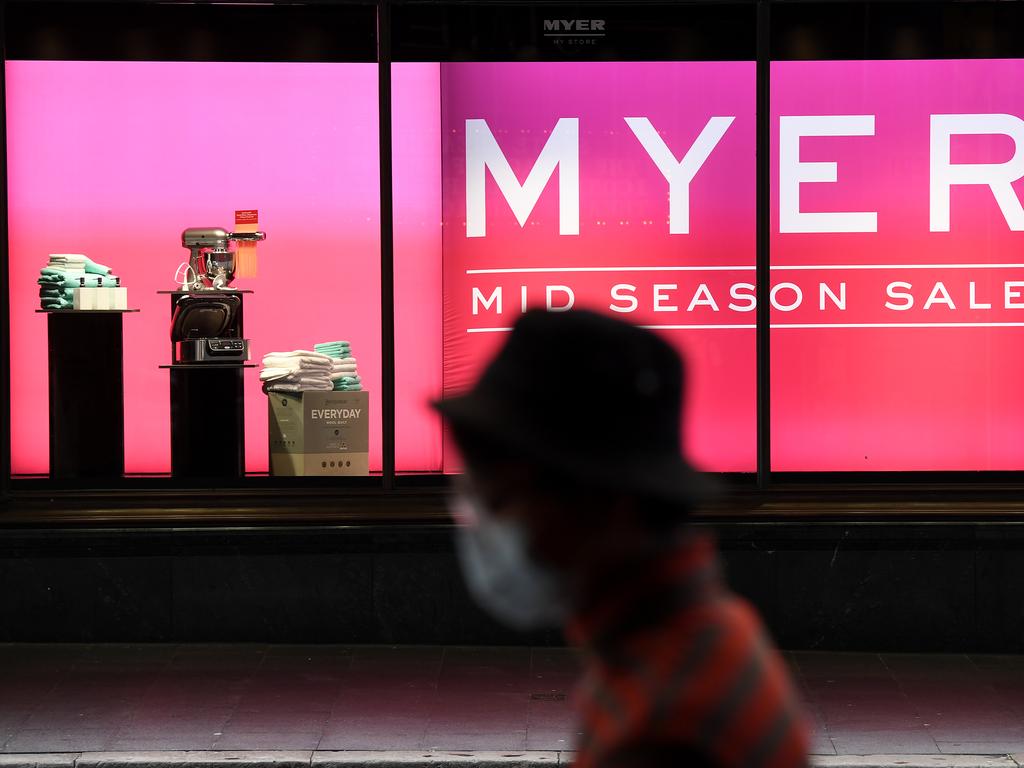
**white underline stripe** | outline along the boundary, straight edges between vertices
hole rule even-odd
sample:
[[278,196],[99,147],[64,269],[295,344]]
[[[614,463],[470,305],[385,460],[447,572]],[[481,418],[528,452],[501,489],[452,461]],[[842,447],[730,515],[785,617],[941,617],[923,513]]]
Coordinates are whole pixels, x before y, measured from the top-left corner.
[[485,274],[540,273],[595,272],[642,272],[649,271],[656,272],[679,271],[754,271],[756,266],[663,266],[597,267],[569,267],[535,268],[487,269],[466,270],[466,275]]
[[[607,267],[549,267],[527,268],[477,269],[466,270],[466,275],[497,274],[556,273],[591,272],[663,272],[686,271],[755,271],[755,265],[731,265],[727,266],[706,265],[702,266],[629,266]],[[775,265],[769,268],[773,271],[800,270],[873,270],[896,269],[1001,269],[1024,268],[1024,263],[980,263],[976,264],[856,264],[834,265]]]
[[640,328],[645,328],[649,331],[718,331],[730,328],[739,328],[754,329],[758,326],[744,326],[738,324],[734,326],[640,326]]
[[771,329],[832,328],[927,328],[931,327],[954,328],[985,327],[1024,327],[1024,322],[909,322],[907,323],[812,323],[772,324]]
[[[772,323],[770,329],[821,329],[844,328],[929,328],[1016,327],[1024,327],[1024,322],[908,322],[901,323]],[[651,330],[708,330],[731,329],[756,329],[756,324],[707,324],[705,325],[644,325],[639,327]],[[497,327],[493,328],[468,328],[466,333],[483,333],[512,332],[512,327]]]
[[771,270],[827,270],[904,269],[975,269],[1024,268],[1024,264],[1014,263],[980,263],[976,264],[866,264],[844,265],[780,265],[772,266]]

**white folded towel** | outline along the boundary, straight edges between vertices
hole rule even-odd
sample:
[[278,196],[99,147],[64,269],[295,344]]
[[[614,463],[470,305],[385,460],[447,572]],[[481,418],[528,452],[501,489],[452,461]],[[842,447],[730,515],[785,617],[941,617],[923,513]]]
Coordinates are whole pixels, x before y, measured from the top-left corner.
[[329,363],[333,362],[334,358],[317,352],[306,350],[296,350],[287,352],[269,352],[264,357],[287,358],[304,358],[312,360],[320,360]]
[[269,367],[261,370],[260,373],[260,380],[265,381],[285,378],[293,375],[295,371],[289,368],[273,367]]
[[333,389],[333,384],[329,379],[325,379],[321,377],[304,377],[298,380],[282,380],[274,382],[267,387],[267,391],[284,391],[288,392],[309,391],[314,391],[318,390],[325,391]]
[[317,358],[297,357],[282,357],[274,355],[268,355],[263,358],[263,366],[270,368],[285,368],[294,371],[299,370],[322,371],[330,372],[332,369],[330,362],[326,362]]

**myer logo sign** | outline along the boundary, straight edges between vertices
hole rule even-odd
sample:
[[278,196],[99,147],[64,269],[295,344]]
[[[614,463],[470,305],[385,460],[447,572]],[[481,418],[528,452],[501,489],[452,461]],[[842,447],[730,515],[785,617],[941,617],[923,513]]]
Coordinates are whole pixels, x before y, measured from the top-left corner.
[[594,45],[597,39],[605,36],[606,19],[545,19],[543,23],[544,37],[552,38],[556,44],[587,45]]
[[342,419],[359,418],[361,413],[362,408],[356,408],[352,409],[346,408],[311,409],[311,416],[313,420],[336,419]]

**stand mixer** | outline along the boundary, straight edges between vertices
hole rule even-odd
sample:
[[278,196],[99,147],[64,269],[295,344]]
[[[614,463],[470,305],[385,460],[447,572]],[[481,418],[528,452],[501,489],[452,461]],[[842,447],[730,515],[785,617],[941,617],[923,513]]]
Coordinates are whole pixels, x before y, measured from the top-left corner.
[[[182,290],[195,291],[210,291],[227,290],[234,278],[235,268],[234,252],[229,249],[229,243],[244,241],[258,242],[266,239],[266,235],[263,231],[251,232],[229,232],[221,228],[188,228],[182,232],[182,245],[190,250],[189,267],[193,277],[182,285]],[[200,272],[200,263],[203,268]]]

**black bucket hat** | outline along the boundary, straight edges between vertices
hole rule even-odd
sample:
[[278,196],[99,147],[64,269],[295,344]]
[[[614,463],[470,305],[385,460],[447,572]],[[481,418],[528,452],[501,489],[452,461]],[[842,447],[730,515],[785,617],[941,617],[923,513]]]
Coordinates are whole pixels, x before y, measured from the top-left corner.
[[651,332],[613,318],[585,310],[557,313],[533,310],[520,317],[505,344],[469,392],[433,403],[453,427],[475,431],[525,459],[588,486],[628,492],[692,507],[712,497],[714,484],[686,461],[680,453],[681,408],[684,385],[684,367],[681,358],[669,344]]

